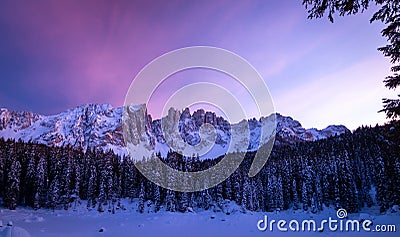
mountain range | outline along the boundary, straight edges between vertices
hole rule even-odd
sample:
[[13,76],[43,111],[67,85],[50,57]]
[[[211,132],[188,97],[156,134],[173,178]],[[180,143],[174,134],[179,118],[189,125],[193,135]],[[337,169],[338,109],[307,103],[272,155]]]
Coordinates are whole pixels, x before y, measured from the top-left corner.
[[[71,146],[75,148],[100,148],[106,151],[111,149],[115,153],[121,155],[127,154],[123,135],[122,116],[124,111],[123,107],[115,108],[108,104],[85,104],[54,115],[47,116],[25,111],[10,111],[5,108],[0,108],[0,137],[7,139],[12,139],[43,144],[50,146]],[[225,153],[230,141],[232,131],[240,131],[244,121],[235,124],[231,124],[223,118],[212,112],[201,110],[197,110],[192,113],[187,109],[181,111],[170,108],[168,115],[164,119],[171,122],[178,121],[180,137],[188,144],[195,145],[200,143],[199,129],[205,123],[213,125],[216,130],[215,145],[203,158],[214,158]],[[297,121],[290,117],[275,113],[276,131],[275,143],[277,144],[319,140],[350,131],[344,125],[332,125],[320,130],[314,128],[306,129]],[[165,157],[170,148],[162,132],[162,119],[153,119],[147,114],[146,127],[146,134],[154,150]],[[240,150],[255,150],[265,141],[260,141],[262,127],[273,122],[272,116],[247,120],[250,132],[249,144],[243,144]]]

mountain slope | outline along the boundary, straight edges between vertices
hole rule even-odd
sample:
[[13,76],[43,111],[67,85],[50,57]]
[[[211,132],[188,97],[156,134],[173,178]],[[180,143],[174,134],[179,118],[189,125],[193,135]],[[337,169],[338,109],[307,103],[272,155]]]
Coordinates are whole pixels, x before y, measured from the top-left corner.
[[[85,104],[55,115],[47,116],[40,115],[29,112],[11,112],[4,108],[0,109],[0,137],[39,143],[51,146],[65,146],[70,145],[76,148],[80,147],[84,149],[96,147],[105,150],[111,149],[117,154],[127,154],[123,139],[122,122],[123,107],[115,108],[108,104]],[[193,146],[200,142],[199,129],[202,124],[207,123],[212,124],[216,129],[216,145],[205,157],[212,158],[222,154],[227,151],[231,136],[231,130],[242,129],[242,122],[237,124],[230,124],[225,120],[214,113],[201,110],[196,111],[191,114],[189,110],[179,111],[171,109],[165,120],[178,121],[180,135],[185,142]],[[350,131],[343,126],[330,126],[322,130],[303,128],[299,122],[288,117],[276,113],[276,142],[281,143],[318,140]],[[150,130],[147,134],[155,151],[165,156],[169,149],[162,132],[162,124],[160,119],[153,120],[148,115],[147,125]],[[250,140],[247,150],[256,150],[260,143],[261,127],[272,121],[269,117],[263,117],[258,120],[254,119],[249,120]]]

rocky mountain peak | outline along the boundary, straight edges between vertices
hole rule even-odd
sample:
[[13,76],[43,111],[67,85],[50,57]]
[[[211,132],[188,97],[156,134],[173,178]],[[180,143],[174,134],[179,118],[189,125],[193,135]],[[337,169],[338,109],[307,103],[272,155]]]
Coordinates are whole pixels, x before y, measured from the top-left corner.
[[[200,142],[199,128],[206,123],[213,125],[216,130],[216,143],[219,147],[215,152],[211,152],[209,156],[216,156],[225,151],[230,142],[232,130],[239,131],[243,130],[243,123],[231,124],[223,118],[218,116],[214,113],[200,109],[191,113],[188,108],[181,111],[171,108],[168,112],[167,116],[162,119],[152,120],[144,105],[131,105],[127,111],[121,107],[115,108],[108,104],[85,104],[55,115],[47,116],[40,115],[29,112],[11,112],[6,109],[0,109],[0,137],[40,143],[52,146],[70,146],[84,149],[91,148],[99,148],[105,150],[111,149],[118,154],[127,154],[125,146],[122,128],[123,116],[124,111],[133,116],[129,122],[132,129],[131,136],[135,144],[149,140],[151,146],[158,152],[165,154],[170,150],[167,141],[163,133],[163,124],[178,126],[169,128],[180,131],[176,136],[180,136],[188,144],[195,145]],[[305,140],[317,140],[350,131],[345,127],[333,125],[321,130],[315,129],[306,129],[301,126],[300,122],[280,114],[276,114],[276,143],[290,143]],[[242,144],[244,149],[252,150],[257,149],[261,138],[261,127],[273,121],[268,117],[247,120],[250,130],[250,144]],[[133,114],[138,111],[144,115],[146,119],[144,127],[140,124],[139,118]]]

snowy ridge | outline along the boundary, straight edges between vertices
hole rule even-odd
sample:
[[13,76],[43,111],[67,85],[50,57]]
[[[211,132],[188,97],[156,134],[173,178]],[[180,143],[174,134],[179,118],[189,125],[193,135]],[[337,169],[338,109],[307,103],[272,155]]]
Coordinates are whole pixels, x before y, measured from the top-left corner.
[[324,129],[320,130],[313,128],[307,129],[303,128],[299,121],[291,119],[291,117],[283,116],[278,113],[276,118],[277,124],[277,137],[278,141],[294,142],[299,141],[313,141],[321,139],[325,139],[332,136],[339,135],[346,132],[351,132],[345,126],[341,125],[331,125]]
[[[104,150],[111,150],[120,155],[127,154],[123,138],[122,127],[122,107],[114,108],[108,104],[85,104],[55,115],[45,116],[29,112],[11,112],[4,108],[0,108],[0,138],[35,142],[51,146],[71,146],[75,148],[100,148]],[[243,127],[242,122],[232,125],[214,113],[198,110],[191,114],[188,109],[181,111],[171,109],[163,121],[172,123],[178,121],[180,135],[184,141],[191,145],[198,144],[200,140],[199,131],[200,126],[205,123],[212,124],[216,129],[216,145],[203,157],[214,158],[225,153],[228,148],[232,130],[242,131]],[[299,122],[288,117],[276,113],[277,133],[277,143],[291,143],[301,141],[310,141],[327,138],[334,135],[338,135],[349,131],[345,126],[330,126],[322,130],[303,128]],[[161,119],[153,120],[148,116],[147,127],[152,129],[146,133],[155,151],[165,155],[170,150],[162,133],[161,124]],[[250,144],[244,144],[236,150],[255,150],[265,141],[260,141],[262,127],[272,123],[268,116],[258,119],[249,119],[250,137]]]
[[38,115],[28,112],[10,112],[6,109],[1,109],[0,120],[0,137],[7,139],[9,138],[18,140],[20,139],[26,142],[30,141],[52,146],[71,146],[77,148],[100,147],[106,150],[110,149],[119,154],[125,152],[122,134],[121,121],[122,108],[113,108],[107,104],[100,105],[96,104],[86,104],[52,116],[44,116]]

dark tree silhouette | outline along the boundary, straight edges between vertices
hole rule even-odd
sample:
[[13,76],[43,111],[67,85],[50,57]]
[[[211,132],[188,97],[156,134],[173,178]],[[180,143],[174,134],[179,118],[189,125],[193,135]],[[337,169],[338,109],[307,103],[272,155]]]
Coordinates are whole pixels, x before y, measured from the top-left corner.
[[[12,209],[18,206],[29,206],[35,209],[43,208],[58,209],[76,208],[77,204],[85,202],[87,209],[100,212],[115,213],[127,209],[120,203],[120,199],[136,202],[138,213],[163,211],[178,212],[191,212],[199,210],[211,210],[216,212],[233,213],[232,205],[227,205],[229,201],[236,204],[239,211],[277,211],[290,208],[318,212],[327,207],[344,208],[350,212],[356,212],[365,206],[379,205],[383,212],[400,203],[400,149],[398,141],[400,121],[383,126],[362,128],[338,136],[312,142],[303,142],[275,145],[268,162],[254,178],[247,175],[255,155],[255,152],[227,154],[229,160],[243,155],[245,158],[237,170],[225,181],[210,189],[192,193],[182,193],[164,189],[146,179],[136,168],[130,157],[120,157],[110,152],[95,149],[75,150],[70,147],[61,148],[22,142],[0,140],[0,205]],[[193,157],[185,157],[173,152],[161,160],[175,169],[198,171],[215,165],[222,158],[201,160]],[[260,149],[257,155],[265,155],[265,149]],[[142,162],[153,162],[149,160]]]
[[[386,87],[390,89],[394,89],[400,86],[400,6],[400,0],[303,0],[303,4],[306,8],[308,12],[308,18],[320,18],[327,14],[330,21],[334,22],[334,16],[337,12],[341,16],[356,14],[360,12],[363,12],[373,4],[378,6],[379,10],[375,12],[370,20],[371,23],[375,21],[380,21],[385,24],[385,28],[381,32],[382,36],[386,38],[389,43],[385,46],[378,48],[386,57],[389,57],[393,65],[391,69],[393,74],[386,77],[384,81]],[[387,118],[392,119],[400,118],[400,99],[393,99],[383,98],[383,109],[378,112],[386,112]]]

